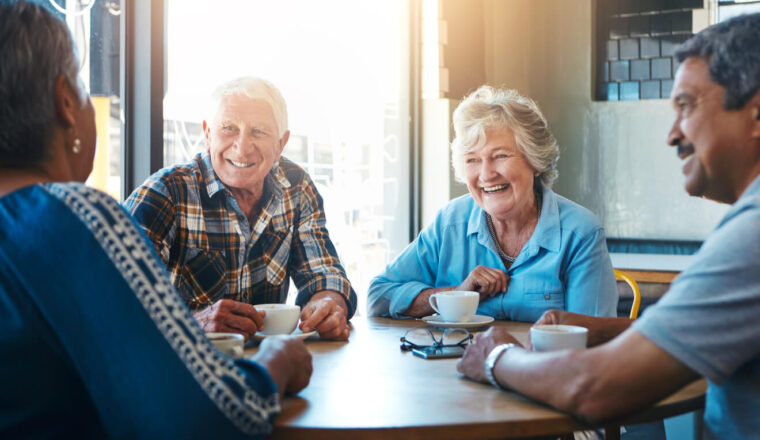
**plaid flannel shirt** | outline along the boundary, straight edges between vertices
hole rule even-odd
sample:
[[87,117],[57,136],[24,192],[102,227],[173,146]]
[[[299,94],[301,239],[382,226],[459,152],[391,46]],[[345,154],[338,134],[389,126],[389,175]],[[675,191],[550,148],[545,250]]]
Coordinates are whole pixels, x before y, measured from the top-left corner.
[[232,195],[215,174],[208,153],[203,152],[196,155],[191,162],[163,169],[154,174],[123,203],[147,234],[167,268],[174,284],[191,309],[199,309],[226,298],[251,304],[286,302],[291,276],[298,290],[296,304],[303,306],[314,293],[324,290],[334,291],[344,296],[351,318],[356,308],[356,295],[350,284],[326,229],[322,198],[306,172],[296,164],[284,158],[266,177],[260,212],[251,225]]

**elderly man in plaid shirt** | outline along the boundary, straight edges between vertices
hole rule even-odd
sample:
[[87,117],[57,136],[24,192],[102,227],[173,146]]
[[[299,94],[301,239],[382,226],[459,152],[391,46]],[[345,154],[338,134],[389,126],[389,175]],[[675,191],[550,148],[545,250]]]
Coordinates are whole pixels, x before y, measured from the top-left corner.
[[262,79],[248,77],[234,80],[220,86],[214,93],[215,110],[210,120],[202,122],[207,150],[196,155],[190,163],[162,169],[149,178],[125,200],[125,205],[145,231],[165,264],[176,287],[205,331],[238,332],[249,338],[263,327],[263,313],[255,309],[256,304],[285,302],[291,277],[298,289],[296,303],[302,308],[300,329],[305,332],[316,329],[323,338],[348,339],[348,320],[355,311],[356,297],[328,234],[321,197],[305,170],[280,155],[289,138],[286,105],[279,91],[270,83]]

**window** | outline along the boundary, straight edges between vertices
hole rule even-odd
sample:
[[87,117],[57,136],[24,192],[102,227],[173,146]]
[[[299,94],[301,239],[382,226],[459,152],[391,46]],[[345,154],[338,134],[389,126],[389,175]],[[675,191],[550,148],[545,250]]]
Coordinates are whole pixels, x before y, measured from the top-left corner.
[[674,55],[677,47],[696,32],[713,22],[720,22],[740,14],[760,12],[760,0],[711,0],[706,4],[701,0],[671,0],[667,2],[648,0],[600,0],[598,4],[596,26],[596,100],[608,101],[668,98],[673,85],[673,80],[678,64]]
[[760,0],[740,0],[736,1],[730,0],[718,0],[718,14],[717,21],[719,22],[724,21],[738,15],[752,13],[760,12]]
[[206,146],[199,126],[207,112],[207,98],[218,84],[235,77],[251,75],[268,79],[280,89],[288,105],[290,138],[283,155],[305,168],[315,182],[324,200],[329,232],[359,297],[358,312],[363,313],[368,283],[409,242],[410,194],[409,3],[405,0],[287,0],[271,1],[221,0],[213,2],[172,0],[167,2],[167,83],[164,104],[164,165],[186,162]]
[[66,21],[70,28],[81,62],[80,76],[89,90],[96,114],[97,144],[93,170],[86,183],[108,193],[119,201],[121,196],[121,125],[119,117],[120,100],[119,95],[120,82],[119,57],[120,33],[120,2],[116,0],[49,0],[47,8]]
[[674,54],[677,47],[692,35],[695,24],[707,16],[703,0],[672,0],[668,2],[636,0],[601,0],[598,4],[596,26],[596,100],[607,101],[650,99],[663,99],[668,97],[672,88],[674,74],[678,66]]

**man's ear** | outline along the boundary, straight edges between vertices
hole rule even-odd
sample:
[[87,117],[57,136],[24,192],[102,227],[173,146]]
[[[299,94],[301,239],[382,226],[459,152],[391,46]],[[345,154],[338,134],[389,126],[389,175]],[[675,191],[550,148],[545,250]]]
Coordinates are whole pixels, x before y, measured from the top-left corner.
[[73,127],[76,123],[75,114],[80,105],[77,94],[72,89],[64,75],[59,75],[55,82],[54,91],[54,103],[56,112],[56,116],[59,122],[67,128]]
[[289,137],[290,133],[288,129],[283,135],[279,142],[279,150],[277,153],[277,160],[279,160],[279,158],[287,143],[289,139]]
[[760,90],[758,90],[748,103],[751,107],[752,115],[754,120],[751,134],[755,139],[760,139]]
[[206,143],[207,151],[210,147],[210,126],[205,119],[204,119],[202,123],[202,128],[204,136]]

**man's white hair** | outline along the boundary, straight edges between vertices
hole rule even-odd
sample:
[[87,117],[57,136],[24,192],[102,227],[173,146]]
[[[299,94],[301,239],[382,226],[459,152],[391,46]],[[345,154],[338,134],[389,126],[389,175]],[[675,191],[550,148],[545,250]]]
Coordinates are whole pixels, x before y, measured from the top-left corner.
[[224,83],[217,87],[212,94],[212,108],[215,115],[220,109],[222,99],[226,97],[236,95],[243,95],[251,99],[263,100],[269,104],[272,110],[278,132],[278,137],[281,138],[288,129],[288,120],[286,103],[280,92],[273,84],[266,80],[256,77],[241,77]]

